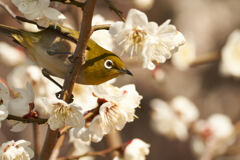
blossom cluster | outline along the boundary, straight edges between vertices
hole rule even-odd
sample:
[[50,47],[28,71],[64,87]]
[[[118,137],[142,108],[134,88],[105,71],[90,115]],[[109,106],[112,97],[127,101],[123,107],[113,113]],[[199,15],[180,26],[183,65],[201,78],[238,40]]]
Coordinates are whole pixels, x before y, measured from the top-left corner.
[[154,22],[148,22],[148,19],[145,13],[142,12],[135,9],[131,9],[128,14],[125,22],[116,22],[111,25],[109,31],[117,45],[121,49],[122,53],[126,53],[130,54],[130,57],[136,56],[138,58],[143,61],[143,67],[151,70],[155,68],[153,61],[160,63],[164,63],[167,59],[171,58],[172,54],[178,51],[179,46],[184,45],[185,39],[182,33],[178,31],[174,25],[170,25],[170,20],[166,20],[164,23],[159,26]]
[[189,132],[193,134],[191,141],[191,145],[193,150],[196,155],[200,156],[210,150],[214,147],[214,151],[213,156],[222,154],[226,151],[228,147],[232,145],[236,139],[234,126],[231,121],[229,117],[225,115],[217,113],[212,115],[206,120],[199,119],[199,115],[197,107],[189,100],[185,97],[176,97],[169,103],[168,103],[160,99],[155,99],[151,101],[152,112],[151,115],[151,124],[152,128],[155,132],[165,136],[172,139],[178,139],[182,141],[187,140]]
[[50,24],[57,24],[66,18],[63,14],[56,9],[49,7],[50,3],[50,0],[11,0],[14,5],[19,9],[19,11],[23,13],[26,18],[30,20],[35,20],[38,24],[38,25],[46,27]]

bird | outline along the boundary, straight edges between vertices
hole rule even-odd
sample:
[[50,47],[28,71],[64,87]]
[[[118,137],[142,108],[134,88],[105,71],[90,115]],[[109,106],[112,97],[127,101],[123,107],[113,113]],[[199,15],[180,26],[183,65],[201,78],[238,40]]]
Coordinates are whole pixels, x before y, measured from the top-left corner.
[[[75,30],[62,26],[51,26],[38,32],[31,32],[5,25],[0,24],[0,32],[5,33],[12,37],[14,41],[26,49],[28,56],[38,65],[42,68],[43,75],[52,81],[60,87],[62,86],[56,82],[51,76],[53,76],[61,78],[65,78],[65,75],[69,72],[71,72],[71,69],[74,63],[71,60],[73,56],[73,53],[76,47],[76,42],[79,36],[79,32]],[[103,48],[99,45],[93,40],[89,39],[85,53],[85,59],[84,63],[81,68],[77,77],[76,83],[87,85],[96,85],[100,84],[124,74],[133,75],[125,66],[124,62],[114,53]]]

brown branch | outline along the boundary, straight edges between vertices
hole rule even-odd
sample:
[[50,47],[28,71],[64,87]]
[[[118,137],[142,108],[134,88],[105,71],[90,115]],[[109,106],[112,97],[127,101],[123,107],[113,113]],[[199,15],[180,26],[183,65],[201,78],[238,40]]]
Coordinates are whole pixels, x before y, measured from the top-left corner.
[[101,25],[94,25],[92,28],[93,31],[102,30],[109,30],[110,26],[110,24],[105,24]]
[[1,1],[0,2],[0,7],[4,9],[13,19],[17,19],[19,23],[19,20],[21,22],[25,22],[37,25],[38,28],[43,29],[45,28],[40,26],[34,21],[30,20],[29,20],[23,17],[15,15],[15,14],[6,4]]
[[65,138],[66,134],[62,134],[62,135],[58,137],[56,144],[51,154],[51,158],[49,159],[56,160],[60,152],[60,150],[63,145]]
[[52,151],[54,147],[57,142],[58,131],[52,131],[48,125],[48,127],[47,132],[44,143],[43,148],[40,154],[39,160],[49,160],[52,153]]
[[25,123],[32,123],[41,124],[45,124],[47,121],[47,119],[35,118],[28,118],[28,119],[12,115],[8,115],[7,119],[9,120],[13,120],[18,121]]
[[[79,37],[73,59],[77,59],[80,61],[75,61],[75,62],[71,71],[68,75],[66,75],[63,87],[63,93],[61,96],[62,99],[68,103],[71,101],[71,97],[73,88],[73,86],[77,78],[77,76],[82,65],[84,61],[84,53],[87,46],[87,43],[91,33],[91,23],[96,2],[96,0],[87,0],[85,3],[83,10],[84,10],[83,15],[82,23]],[[55,145],[56,145],[57,141],[56,139],[58,134],[58,131],[53,131],[52,132],[50,128],[48,128],[48,132],[46,136],[45,143],[40,156],[40,160],[46,160],[50,157]]]
[[33,134],[34,148],[35,158],[37,159],[39,157],[40,151],[40,129],[38,124],[34,124],[32,125],[33,129]]
[[52,1],[59,2],[65,4],[69,4],[74,5],[81,8],[84,8],[85,3],[79,2],[75,0],[50,0]]
[[90,37],[91,33],[91,23],[93,15],[94,8],[95,6],[96,0],[87,0],[84,9],[82,22],[79,39],[78,40],[76,49],[73,56],[73,60],[75,63],[72,69],[72,73],[71,71],[67,76],[63,86],[63,93],[61,98],[63,98],[66,102],[70,102],[71,98],[71,94],[73,89],[74,82],[76,81],[78,73],[79,73],[81,67],[84,62],[84,57],[85,59],[84,53],[86,49],[89,37]]
[[123,12],[119,10],[112,4],[113,3],[109,1],[111,0],[104,0],[105,2],[111,10],[115,12],[122,21],[125,22],[126,19],[125,18],[122,13]]
[[197,59],[190,64],[190,67],[195,67],[200,65],[212,63],[218,61],[220,58],[221,57],[219,53],[209,53],[206,55],[201,57],[197,57]]
[[109,148],[104,150],[92,152],[88,152],[84,154],[76,156],[62,157],[57,160],[73,160],[88,156],[99,156],[103,157],[107,155],[107,154],[112,152],[114,151],[121,150],[122,148],[122,146],[116,146],[118,147]]
[[[106,137],[108,147],[110,148],[114,148],[118,146],[122,146],[122,141],[121,136],[119,132],[120,131],[113,130],[113,131],[109,133]],[[112,152],[111,156],[112,158],[112,160],[115,156],[119,156],[119,151],[118,153],[116,149],[116,152]]]

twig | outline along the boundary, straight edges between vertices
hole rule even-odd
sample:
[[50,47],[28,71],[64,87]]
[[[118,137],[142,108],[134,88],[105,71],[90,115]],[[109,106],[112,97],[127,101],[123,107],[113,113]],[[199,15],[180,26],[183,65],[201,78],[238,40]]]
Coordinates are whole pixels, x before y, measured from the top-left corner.
[[50,1],[60,2],[61,3],[74,5],[81,8],[84,8],[85,3],[82,3],[75,0],[52,0]]
[[41,124],[45,124],[47,121],[47,119],[35,118],[28,118],[28,119],[12,115],[8,115],[7,119],[10,120],[14,120],[19,121],[25,123],[32,123]]
[[220,54],[218,53],[209,53],[205,56],[200,57],[196,57],[198,58],[190,64],[190,67],[195,67],[201,65],[215,62],[219,60],[220,58]]
[[48,127],[46,137],[45,139],[43,148],[40,154],[39,160],[49,160],[50,157],[52,153],[52,151],[54,147],[57,142],[58,131],[52,131],[49,127],[48,125]]
[[92,28],[93,31],[102,30],[109,30],[110,26],[110,24],[105,24],[101,25],[94,25]]
[[[122,145],[122,141],[121,136],[119,132],[115,130],[114,130],[106,136],[107,143],[108,147],[113,148],[118,147],[116,146],[120,146]],[[112,158],[114,158],[114,157],[119,155],[119,152],[113,152],[111,155]]]
[[76,156],[63,157],[58,159],[59,160],[73,160],[88,156],[100,156],[102,157],[107,156],[105,155],[114,151],[121,150],[122,148],[122,146],[116,146],[118,147],[109,148],[104,150],[92,152],[88,152],[84,154]]
[[57,142],[51,154],[50,160],[56,160],[60,152],[60,150],[63,145],[65,138],[66,134],[62,134],[62,135],[58,137]]
[[19,23],[19,20],[21,22],[25,22],[37,25],[38,28],[43,29],[45,28],[40,26],[36,23],[37,22],[32,21],[20,16],[15,15],[15,14],[6,4],[1,1],[0,2],[0,7],[4,9],[13,19],[17,19]]
[[[74,59],[79,57],[79,62],[75,63],[71,71],[68,75],[66,75],[63,88],[63,93],[61,96],[62,99],[67,102],[67,103],[71,101],[71,97],[74,83],[76,81],[77,75],[84,61],[84,53],[87,46],[87,43],[91,33],[91,23],[96,2],[96,0],[87,0],[84,6],[83,10],[84,10],[83,14],[83,18],[81,27],[79,39],[78,40],[76,49],[74,55]],[[56,145],[57,141],[56,140],[58,133],[57,131],[53,131],[52,132],[50,128],[48,128],[48,132],[45,141],[45,143],[40,156],[40,160],[46,160],[50,157],[55,145]]]
[[74,82],[76,81],[78,73],[79,72],[81,67],[84,62],[84,57],[85,59],[84,53],[86,49],[89,37],[90,37],[91,33],[91,23],[93,15],[94,8],[95,6],[96,0],[87,0],[84,9],[82,23],[80,33],[80,35],[78,40],[76,49],[73,56],[73,60],[75,63],[75,64],[72,69],[72,73],[71,71],[67,76],[63,86],[63,93],[61,98],[62,98],[67,102],[69,102],[71,97],[71,95],[73,88]]
[[122,11],[118,10],[112,3],[112,2],[109,1],[111,0],[103,0],[106,2],[104,3],[108,3],[107,4],[111,10],[113,10],[119,17],[123,22],[125,22],[125,18],[122,14]]

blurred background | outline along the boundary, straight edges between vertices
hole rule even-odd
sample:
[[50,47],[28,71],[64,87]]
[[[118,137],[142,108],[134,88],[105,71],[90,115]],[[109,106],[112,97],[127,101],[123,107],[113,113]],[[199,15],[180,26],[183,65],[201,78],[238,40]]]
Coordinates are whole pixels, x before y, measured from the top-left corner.
[[[176,139],[170,139],[153,131],[150,126],[151,120],[151,114],[150,101],[154,98],[159,98],[169,102],[174,97],[180,95],[187,97],[198,107],[201,119],[205,119],[214,113],[223,113],[231,118],[233,123],[237,123],[240,119],[240,80],[231,76],[223,76],[220,72],[220,58],[217,58],[206,64],[195,65],[184,70],[179,69],[178,67],[174,66],[171,60],[166,63],[158,65],[156,70],[152,71],[142,69],[139,65],[129,64],[131,72],[135,75],[132,77],[125,76],[118,78],[116,83],[119,87],[125,84],[135,83],[137,90],[143,97],[141,104],[141,109],[137,109],[136,115],[140,117],[132,123],[128,123],[121,132],[123,141],[128,141],[134,138],[140,138],[151,145],[150,153],[147,159],[152,160],[174,160],[178,159],[187,160],[194,160],[199,158],[193,154],[190,143],[191,138],[183,142]],[[220,57],[223,46],[225,45],[228,37],[232,31],[240,27],[240,0],[137,0],[127,0],[123,1],[113,0],[113,4],[122,11],[126,17],[129,9],[134,8],[144,11],[147,15],[150,21],[154,21],[161,25],[166,19],[172,19],[171,23],[175,25],[179,31],[183,33],[187,40],[194,41],[196,60],[213,55],[213,56]],[[0,134],[0,144],[11,139],[24,139],[32,141],[32,128],[29,126],[26,131],[18,133],[9,132],[9,126],[3,122]],[[67,16],[69,20],[69,24],[78,30],[80,23],[81,12],[73,6],[58,5],[59,10]],[[95,14],[100,14],[107,20],[119,20],[117,16],[110,10],[102,0],[98,0],[95,12]],[[0,23],[22,28],[22,26],[13,19],[2,9],[0,9]],[[5,79],[7,75],[12,69],[12,68],[2,63],[0,66],[0,78]],[[24,50],[12,42],[11,39],[1,34],[0,41],[7,42],[21,50]],[[93,148],[97,150],[103,149],[107,146],[104,139],[101,143],[93,144]],[[21,15],[9,0],[1,0],[5,3],[18,15]],[[233,156],[219,156],[214,159],[238,159],[237,154]],[[44,138],[45,132],[45,127],[41,127],[42,131],[41,137]],[[64,146],[62,154],[68,152],[68,147]],[[157,69],[161,71],[156,73]],[[105,158],[96,158],[100,160]]]

